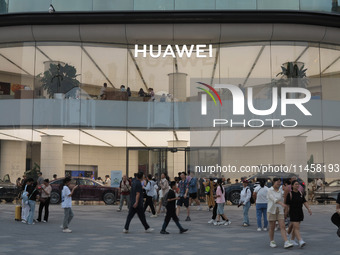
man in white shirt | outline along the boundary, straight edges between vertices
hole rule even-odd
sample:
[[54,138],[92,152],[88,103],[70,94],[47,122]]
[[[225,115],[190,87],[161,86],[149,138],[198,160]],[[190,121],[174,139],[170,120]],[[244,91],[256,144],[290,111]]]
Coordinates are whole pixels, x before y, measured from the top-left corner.
[[249,217],[248,215],[249,209],[251,205],[250,201],[251,195],[251,191],[249,187],[248,186],[249,183],[248,180],[244,180],[243,183],[243,188],[240,195],[240,199],[238,207],[241,207],[239,206],[243,205],[243,227],[248,227],[249,225]]

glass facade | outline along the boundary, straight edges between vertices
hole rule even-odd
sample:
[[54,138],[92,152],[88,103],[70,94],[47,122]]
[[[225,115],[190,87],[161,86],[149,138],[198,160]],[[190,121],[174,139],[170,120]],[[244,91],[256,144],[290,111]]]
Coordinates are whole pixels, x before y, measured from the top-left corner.
[[[278,0],[245,0],[241,1],[237,0],[213,0],[215,1],[197,0],[139,0],[61,0],[56,1],[52,0],[51,2],[56,10],[56,11],[61,12],[88,11],[150,11],[199,10],[293,10],[308,11],[331,12],[339,12],[338,1],[336,0],[288,0],[284,1]],[[43,0],[0,0],[0,13],[37,12],[47,12],[50,3]]]

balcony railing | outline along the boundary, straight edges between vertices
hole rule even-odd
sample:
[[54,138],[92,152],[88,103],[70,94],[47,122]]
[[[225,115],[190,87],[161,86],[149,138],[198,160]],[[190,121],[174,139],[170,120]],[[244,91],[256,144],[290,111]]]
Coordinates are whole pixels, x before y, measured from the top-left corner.
[[301,11],[324,12],[328,13],[340,12],[338,4],[338,0],[50,0],[0,0],[0,14],[23,13],[47,12],[51,2],[57,12],[76,12],[91,11],[95,12],[106,11],[176,11],[207,10],[211,11],[230,10],[280,10]]

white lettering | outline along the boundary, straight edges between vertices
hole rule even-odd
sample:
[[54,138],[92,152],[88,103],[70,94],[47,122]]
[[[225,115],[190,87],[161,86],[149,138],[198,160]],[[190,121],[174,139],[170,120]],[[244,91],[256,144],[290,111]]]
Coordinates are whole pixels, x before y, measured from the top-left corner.
[[206,58],[206,55],[201,55],[201,53],[204,53],[204,49],[200,49],[203,48],[207,47],[205,46],[207,45],[196,45],[196,57],[199,58]]
[[173,57],[174,59],[176,57],[171,45],[168,45],[166,48],[165,53],[164,51],[163,57],[169,56],[168,55]]
[[156,55],[154,55],[153,49],[153,45],[150,45],[150,56],[154,58],[159,58],[161,55],[161,45],[158,45],[158,50]]
[[180,50],[179,45],[175,45],[176,50],[179,57],[182,58],[184,54],[185,51],[187,57],[190,58],[193,50],[194,49],[194,45],[191,45],[190,47],[190,51],[188,51],[187,45],[183,45],[182,48],[182,50]]
[[139,48],[137,44],[136,43],[135,48],[134,57],[136,58],[138,57],[138,53],[143,53],[143,57],[145,58],[146,56],[147,46],[145,45],[143,45],[143,49],[141,50],[139,50]]
[[[295,104],[299,110],[300,109],[304,114],[305,115],[309,115],[309,116],[313,115],[301,104],[308,102],[311,98],[311,93],[307,89],[299,88],[282,88],[281,91],[281,115],[286,115],[286,108],[287,104]],[[301,93],[306,95],[306,97],[302,98],[287,99],[287,93]]]

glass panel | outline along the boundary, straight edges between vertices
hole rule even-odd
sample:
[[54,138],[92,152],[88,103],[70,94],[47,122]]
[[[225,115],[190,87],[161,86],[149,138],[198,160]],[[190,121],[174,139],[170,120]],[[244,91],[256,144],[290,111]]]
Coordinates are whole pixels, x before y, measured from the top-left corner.
[[107,11],[112,10],[110,11],[121,10],[133,10],[133,0],[123,0],[125,1],[117,0],[93,0],[93,10],[96,11]]
[[8,0],[0,0],[0,14],[8,13]]
[[245,0],[241,1],[237,0],[216,0],[216,8],[217,10],[221,9],[236,10],[243,10],[241,9],[248,10],[252,10],[256,9],[256,0]]
[[134,2],[134,10],[174,10],[174,0],[139,0]]
[[175,0],[175,10],[198,10],[196,9],[205,10],[211,10],[215,9],[215,1],[197,0]]
[[303,10],[323,11],[329,12],[334,11],[336,11],[332,9],[332,7],[337,8],[337,4],[333,6],[332,3],[333,2],[335,3],[335,1],[331,1],[332,0],[327,1],[323,0],[300,0],[300,9]]
[[92,0],[52,0],[52,3],[54,7],[57,12],[60,11],[92,11],[93,7],[92,4]]
[[10,0],[8,4],[8,11],[9,13],[16,12],[48,12],[49,4],[49,2],[47,2],[44,0],[28,0],[30,1],[24,0]]
[[288,0],[284,1],[280,0],[257,0],[257,9],[261,10],[262,9],[276,9],[281,10],[299,10],[299,0]]

